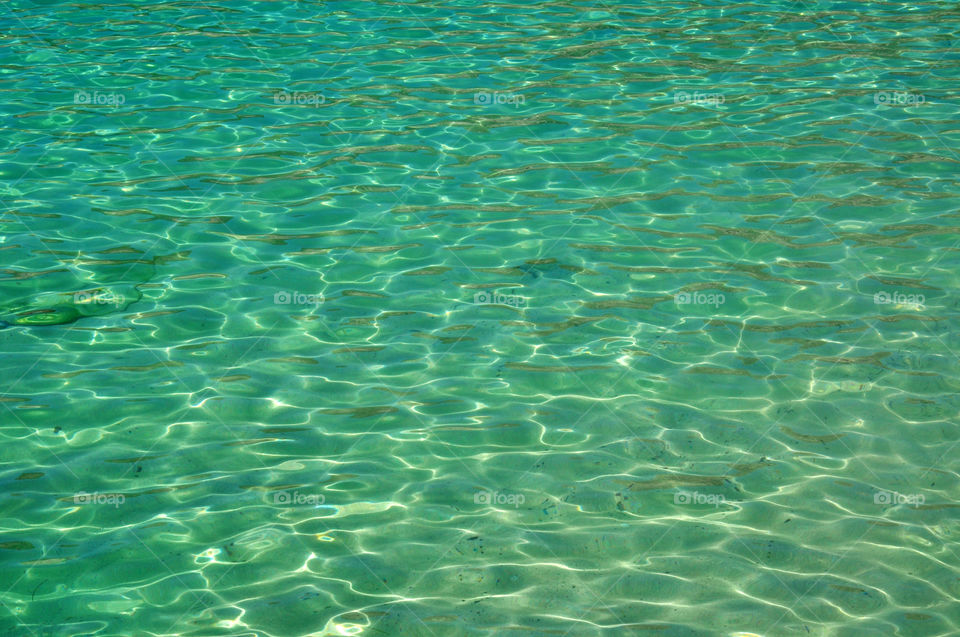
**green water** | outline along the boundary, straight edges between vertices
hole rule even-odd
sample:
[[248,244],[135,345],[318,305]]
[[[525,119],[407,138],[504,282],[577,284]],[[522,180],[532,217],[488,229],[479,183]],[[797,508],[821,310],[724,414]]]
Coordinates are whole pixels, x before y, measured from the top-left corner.
[[594,636],[598,635],[912,637],[960,635],[958,279],[960,14],[953,2],[580,2],[353,1],[77,2],[10,0],[0,9],[0,463],[0,637]]

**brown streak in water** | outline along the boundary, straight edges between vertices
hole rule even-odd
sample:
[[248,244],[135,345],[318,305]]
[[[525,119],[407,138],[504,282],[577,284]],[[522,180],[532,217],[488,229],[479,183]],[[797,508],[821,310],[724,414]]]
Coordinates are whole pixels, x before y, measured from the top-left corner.
[[352,408],[330,409],[322,409],[318,412],[325,415],[349,415],[353,418],[362,418],[369,417],[381,414],[395,413],[399,411],[396,407],[388,406],[380,406],[376,407],[362,407]]
[[720,319],[711,319],[707,321],[707,326],[734,326],[743,330],[765,333],[780,332],[796,329],[802,329],[824,327],[841,327],[849,325],[852,321],[832,320],[806,321],[785,325],[755,325],[742,322],[722,320]]
[[846,433],[826,435],[822,436],[803,434],[794,431],[785,425],[780,425],[780,429],[789,436],[794,439],[802,442],[815,443],[823,443],[835,441],[847,435]]
[[575,317],[563,322],[539,323],[535,324],[539,327],[540,325],[549,326],[549,329],[537,330],[531,333],[538,336],[545,336],[560,332],[570,328],[603,320],[607,318],[614,318],[622,320],[620,317],[604,316],[596,317]]
[[812,354],[798,354],[786,360],[813,360],[837,364],[859,364],[872,365],[880,367],[884,367],[882,360],[892,355],[892,352],[878,352],[869,356],[851,357],[827,356],[820,356]]
[[193,350],[202,349],[210,345],[223,344],[227,344],[229,341],[219,340],[215,340],[213,341],[207,341],[199,343],[196,343],[181,345],[174,347],[174,349],[183,350]]
[[117,459],[111,459],[103,460],[106,462],[113,463],[130,464],[144,461],[163,457],[165,456],[161,455],[153,455],[151,456],[142,456],[129,458]]
[[173,277],[172,280],[177,281],[184,280],[188,280],[210,278],[227,278],[226,274],[218,273],[198,273],[194,274],[186,275],[181,275]]
[[278,364],[287,363],[308,364],[315,365],[319,362],[313,358],[293,356],[287,357],[269,359],[265,362],[278,363]]
[[25,272],[10,270],[0,270],[0,273],[10,275],[9,277],[0,279],[0,281],[15,280],[24,280],[42,276],[60,273],[69,272],[67,269],[58,268],[50,270],[30,272]]
[[42,377],[47,378],[67,379],[84,374],[89,373],[93,373],[101,370],[91,369],[85,369],[72,372],[52,373],[42,374]]
[[653,308],[656,304],[667,301],[673,301],[675,297],[671,295],[659,296],[639,299],[625,300],[609,299],[609,300],[585,302],[581,302],[581,307],[592,309],[601,309],[624,308],[647,310]]
[[181,367],[185,364],[177,361],[162,361],[151,365],[137,366],[118,366],[109,368],[109,369],[119,371],[126,371],[139,372],[150,371],[158,368],[177,367]]
[[228,383],[249,380],[251,376],[244,374],[238,374],[236,375],[224,376],[217,379],[218,382]]
[[672,248],[648,246],[635,246],[617,245],[617,246],[593,244],[569,244],[573,248],[604,252],[645,252],[643,251],[666,253],[673,253],[693,251],[698,251],[702,248],[696,247],[688,247]]
[[380,253],[397,252],[404,249],[414,247],[421,247],[423,244],[415,243],[410,244],[375,246],[335,246],[328,248],[312,248],[283,254],[286,256],[308,256],[318,254],[325,254],[335,250],[345,249],[360,253]]
[[625,485],[632,491],[652,490],[691,486],[723,486],[729,477],[737,477],[746,475],[764,467],[771,466],[772,462],[765,459],[752,463],[742,463],[729,465],[732,469],[728,474],[721,476],[705,476],[689,474],[660,474],[649,480],[641,481],[628,481],[617,479],[613,482]]
[[607,370],[612,369],[612,366],[596,365],[592,365],[576,367],[556,366],[537,366],[524,363],[508,362],[504,366],[510,369],[515,369],[536,372],[546,372],[555,373],[559,372],[570,373],[574,373],[582,371],[597,370]]
[[429,267],[425,267],[417,270],[402,273],[405,276],[430,276],[443,274],[451,270],[452,268],[444,266],[433,266]]
[[[175,314],[182,312],[184,310],[168,310],[164,311],[159,311],[140,313],[130,315],[126,318],[133,320],[142,319]],[[186,349],[188,346],[178,346],[177,349]]]
[[378,234],[374,231],[370,230],[358,230],[340,229],[338,230],[326,231],[314,233],[296,234],[238,234],[219,232],[211,232],[211,234],[224,236],[242,241],[260,241],[276,245],[284,245],[288,240],[297,239],[311,239],[332,236],[340,236],[360,234]]
[[272,438],[262,438],[242,440],[221,443],[221,446],[228,447],[249,446],[266,442],[273,442],[281,439],[270,437]]

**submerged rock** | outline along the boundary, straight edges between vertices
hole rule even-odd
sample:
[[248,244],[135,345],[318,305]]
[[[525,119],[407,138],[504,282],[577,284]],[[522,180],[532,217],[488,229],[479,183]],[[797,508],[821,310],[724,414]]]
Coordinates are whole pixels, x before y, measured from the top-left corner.
[[71,292],[43,293],[20,300],[13,308],[0,311],[0,328],[17,325],[22,326],[45,326],[71,323],[83,317],[104,315],[125,310],[128,306],[142,298],[142,293],[133,285],[111,285]]

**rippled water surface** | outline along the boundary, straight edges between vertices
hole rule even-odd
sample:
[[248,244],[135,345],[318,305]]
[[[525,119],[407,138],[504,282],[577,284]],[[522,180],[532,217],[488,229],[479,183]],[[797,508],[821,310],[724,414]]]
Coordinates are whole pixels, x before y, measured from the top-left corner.
[[958,320],[960,12],[954,2],[709,1],[390,2],[110,1],[7,0],[0,7],[0,633],[12,637],[586,636],[590,635],[918,637],[960,635],[960,378]]

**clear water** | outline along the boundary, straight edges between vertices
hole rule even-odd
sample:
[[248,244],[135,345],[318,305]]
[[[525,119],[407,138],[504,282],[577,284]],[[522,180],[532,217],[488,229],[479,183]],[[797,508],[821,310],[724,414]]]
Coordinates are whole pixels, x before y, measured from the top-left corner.
[[958,12],[953,2],[597,2],[74,2],[10,0],[0,7],[0,320],[0,603],[0,636],[211,636],[722,635],[934,636],[960,634],[958,276]]

